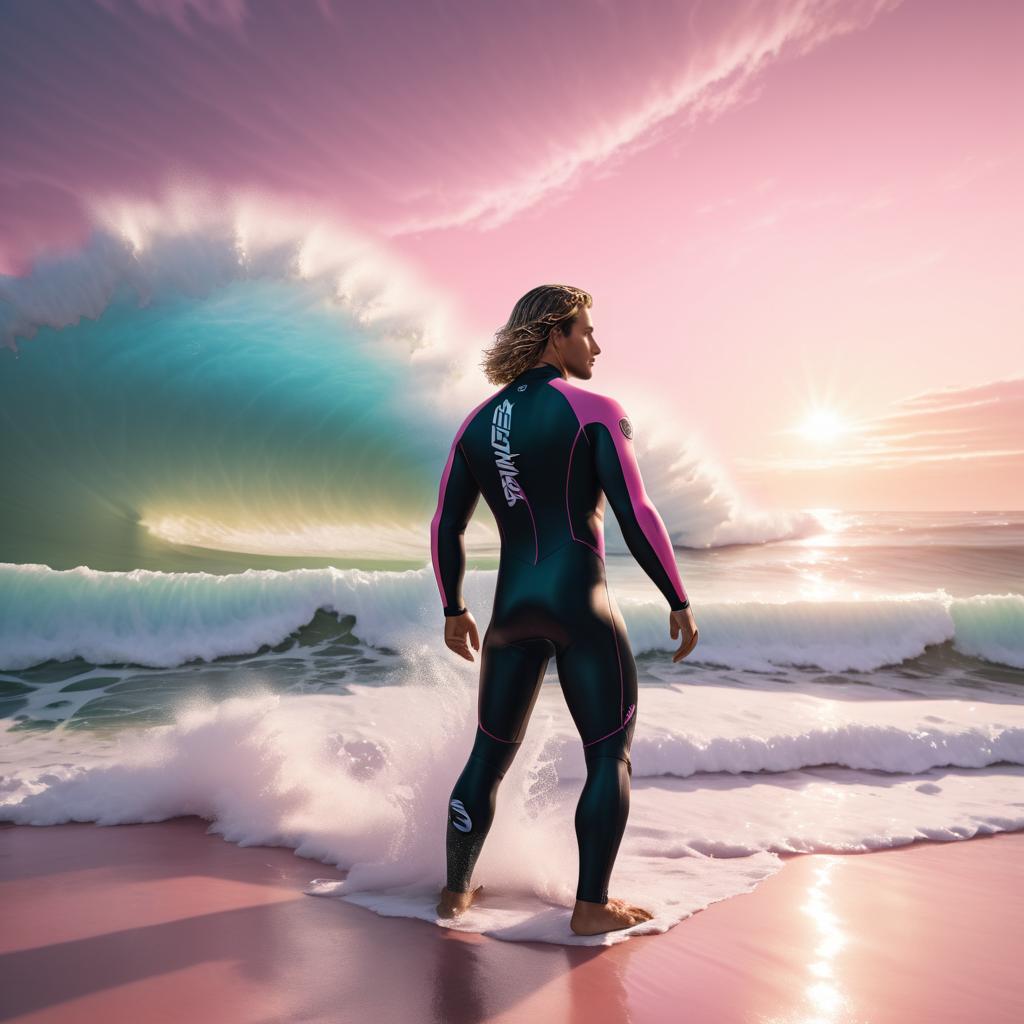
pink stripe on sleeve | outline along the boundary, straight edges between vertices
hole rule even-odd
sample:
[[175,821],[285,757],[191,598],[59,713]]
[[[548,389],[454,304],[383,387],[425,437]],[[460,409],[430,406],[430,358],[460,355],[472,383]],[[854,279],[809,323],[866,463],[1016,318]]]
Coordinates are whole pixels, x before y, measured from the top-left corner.
[[623,407],[613,398],[579,389],[560,377],[555,377],[548,383],[559,390],[570,403],[582,428],[593,422],[602,423],[608,430],[615,446],[635,516],[644,534],[658,558],[681,602],[688,600],[676,563],[670,537],[661,517],[646,492],[635,456],[632,441],[624,435],[618,422],[627,415]]

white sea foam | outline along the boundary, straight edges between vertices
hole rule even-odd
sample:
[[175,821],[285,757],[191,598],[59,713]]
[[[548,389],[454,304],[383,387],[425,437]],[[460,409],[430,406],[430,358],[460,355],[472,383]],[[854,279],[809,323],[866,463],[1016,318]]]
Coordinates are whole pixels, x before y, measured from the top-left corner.
[[[994,701],[912,700],[892,692],[865,699],[852,684],[827,697],[780,686],[766,690],[699,684],[641,688],[630,817],[610,890],[653,909],[655,920],[632,930],[584,939],[572,935],[566,922],[574,899],[577,861],[573,814],[586,767],[558,688],[544,689],[522,748],[499,790],[499,810],[473,879],[488,892],[480,907],[450,925],[513,940],[614,943],[640,931],[663,931],[701,907],[748,889],[781,867],[781,851],[851,852],[889,847],[923,839],[951,840],[1024,827],[1024,704]],[[155,821],[192,813],[210,821],[210,831],[243,845],[286,845],[299,855],[349,870],[342,883],[319,881],[311,863],[309,893],[341,896],[382,913],[433,919],[443,875],[447,799],[471,745],[475,726],[474,665],[449,662],[414,646],[404,652],[417,663],[417,684],[353,687],[353,694],[288,697],[264,694],[183,705],[173,724],[100,737],[77,730],[3,737],[0,818],[34,826],[79,820],[108,824]]]

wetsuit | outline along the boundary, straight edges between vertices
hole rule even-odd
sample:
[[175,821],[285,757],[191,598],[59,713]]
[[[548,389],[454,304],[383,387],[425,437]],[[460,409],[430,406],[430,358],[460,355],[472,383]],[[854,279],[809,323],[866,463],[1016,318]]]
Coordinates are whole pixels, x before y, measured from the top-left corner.
[[453,440],[440,483],[438,506],[431,525],[432,560],[445,616],[461,614],[465,556],[463,534],[481,493],[495,516],[502,540],[492,616],[481,643],[477,731],[472,752],[450,796],[447,833],[447,888],[464,893],[493,818],[497,788],[520,746],[550,658],[554,655],[561,688],[583,744],[588,774],[574,818],[580,854],[577,899],[606,904],[609,879],[629,810],[629,751],[636,720],[637,696],[636,669],[622,616],[605,582],[603,519],[605,496],[614,511],[629,549],[674,610],[688,606],[667,530],[646,493],[634,455],[631,423],[619,402],[568,383],[557,368],[547,363],[528,369],[469,413]]

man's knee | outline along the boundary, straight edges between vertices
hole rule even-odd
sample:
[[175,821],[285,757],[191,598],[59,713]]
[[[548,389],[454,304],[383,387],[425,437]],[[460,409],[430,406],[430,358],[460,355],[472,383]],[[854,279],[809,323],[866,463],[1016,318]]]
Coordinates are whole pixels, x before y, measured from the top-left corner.
[[496,793],[505,772],[502,766],[473,752],[469,757],[451,793],[448,812],[449,823],[457,830],[464,833],[488,829],[494,813]]
[[594,743],[584,746],[585,759],[589,765],[593,760],[603,757],[615,758],[625,763],[631,774],[630,752],[632,737],[632,728],[626,728],[618,731]]
[[478,727],[470,757],[491,766],[498,773],[499,777],[503,777],[511,766],[521,746],[521,742],[509,743],[493,738]]
[[608,759],[622,761],[626,766],[627,772],[631,778],[632,770],[630,755],[628,751],[619,749],[618,751],[599,751],[592,753],[586,750],[585,755],[588,771],[590,770],[594,763],[601,759]]

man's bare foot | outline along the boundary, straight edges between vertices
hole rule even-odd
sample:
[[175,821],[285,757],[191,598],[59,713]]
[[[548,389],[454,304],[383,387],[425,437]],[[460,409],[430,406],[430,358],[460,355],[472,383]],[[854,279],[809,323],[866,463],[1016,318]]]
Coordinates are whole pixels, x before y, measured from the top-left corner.
[[615,930],[620,930],[651,919],[653,915],[644,909],[617,898],[609,898],[607,905],[580,900],[576,901],[570,924],[572,931],[580,935],[590,935]]
[[441,898],[436,908],[438,916],[442,918],[448,918],[457,917],[467,909],[474,901],[483,888],[482,884],[469,892],[463,893],[452,892],[445,887],[441,891]]

